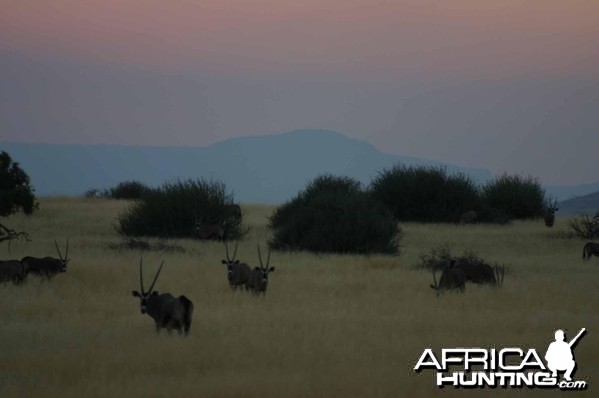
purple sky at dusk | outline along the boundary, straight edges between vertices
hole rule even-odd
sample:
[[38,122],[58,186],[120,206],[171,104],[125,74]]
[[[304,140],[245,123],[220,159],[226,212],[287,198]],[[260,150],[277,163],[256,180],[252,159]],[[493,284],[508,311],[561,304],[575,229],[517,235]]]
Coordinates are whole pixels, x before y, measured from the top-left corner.
[[450,1],[254,0],[165,1],[145,0],[57,0],[49,2],[0,1],[0,141],[109,144],[201,146],[232,137],[276,133],[305,128],[331,129],[372,143],[385,152],[433,159],[500,172],[504,171],[530,174],[549,184],[578,184],[599,181],[599,2],[591,0],[557,1],[495,1],[461,0]]

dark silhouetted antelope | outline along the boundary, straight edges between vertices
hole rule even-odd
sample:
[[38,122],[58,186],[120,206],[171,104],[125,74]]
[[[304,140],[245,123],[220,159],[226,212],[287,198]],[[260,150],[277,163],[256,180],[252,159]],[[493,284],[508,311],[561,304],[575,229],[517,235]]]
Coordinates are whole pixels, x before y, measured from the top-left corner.
[[583,249],[583,254],[582,258],[587,260],[591,258],[591,256],[598,256],[599,258],[599,243],[591,242],[587,242],[589,243],[586,243]]
[[0,261],[0,282],[4,282],[11,281],[16,284],[22,282],[26,276],[27,272],[26,268],[20,261],[16,260],[8,260],[4,261]]
[[68,257],[69,245],[67,238],[66,245],[65,257],[63,258],[56,241],[54,241],[56,249],[60,258],[58,259],[51,257],[37,258],[28,256],[23,258],[21,262],[29,273],[49,278],[55,276],[56,274],[66,272],[68,262],[71,260]]
[[237,260],[235,260],[236,254],[237,254],[238,242],[236,242],[234,252],[232,257],[229,256],[228,244],[225,240],[226,258],[220,261],[227,266],[227,277],[230,287],[235,290],[239,287],[246,286],[250,273],[250,268],[246,263],[241,263]]
[[159,334],[162,328],[166,328],[169,334],[175,328],[180,335],[183,331],[187,337],[191,325],[193,309],[193,304],[189,299],[182,295],[176,298],[169,293],[165,293],[161,294],[153,289],[164,264],[164,260],[161,264],[148,291],[144,291],[143,276],[143,269],[142,260],[140,257],[140,281],[141,293],[137,291],[132,291],[132,296],[140,298],[140,306],[142,315],[146,313],[154,319],[156,331]]
[[250,273],[246,287],[251,290],[255,294],[261,293],[265,294],[268,286],[268,274],[275,271],[275,267],[269,267],[270,259],[270,254],[271,252],[269,247],[267,258],[266,266],[264,266],[261,255],[260,247],[261,246],[257,245],[259,259],[260,263],[260,267],[255,267]]
[[505,266],[497,266],[493,267],[487,264],[481,263],[472,263],[465,261],[458,261],[452,260],[454,267],[461,269],[464,272],[466,280],[478,284],[487,284],[499,286],[502,286],[505,272]]
[[236,220],[240,220],[242,217],[241,207],[237,204],[225,204],[223,207],[224,220],[232,219]]
[[195,229],[198,239],[209,240],[223,240],[225,237],[225,230],[222,224],[205,224],[202,220],[198,221],[196,217]]
[[463,270],[455,266],[455,260],[452,260],[449,266],[444,268],[440,279],[439,284],[437,284],[435,272],[435,268],[432,268],[434,284],[430,287],[437,291],[437,295],[441,290],[447,290],[458,289],[463,292],[465,289],[465,284],[466,278],[465,274]]
[[478,215],[476,211],[471,210],[465,212],[461,214],[459,220],[460,224],[468,224],[472,223],[477,219]]
[[551,227],[554,225],[555,219],[555,212],[559,210],[557,206],[557,200],[554,200],[553,202],[549,204],[547,208],[545,209],[544,218],[545,224],[547,227]]

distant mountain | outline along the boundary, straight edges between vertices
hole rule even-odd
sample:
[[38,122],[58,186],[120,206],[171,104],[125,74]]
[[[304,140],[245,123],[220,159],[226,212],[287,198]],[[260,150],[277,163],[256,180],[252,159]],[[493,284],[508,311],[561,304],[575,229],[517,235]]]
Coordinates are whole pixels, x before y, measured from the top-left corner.
[[66,145],[11,143],[0,143],[0,150],[5,150],[17,161],[30,176],[37,195],[81,195],[90,188],[106,188],[125,180],[137,180],[154,187],[171,178],[211,178],[223,181],[234,194],[236,200],[245,203],[280,203],[292,197],[317,175],[327,173],[353,177],[366,184],[379,172],[396,164],[445,166],[449,172],[462,172],[469,175],[477,182],[485,182],[494,176],[487,170],[461,167],[425,159],[385,154],[367,142],[351,139],[339,133],[326,130],[299,130],[283,134],[230,139],[204,147],[149,147],[90,145]]
[[584,213],[584,214],[595,215],[596,212],[599,211],[599,191],[588,194],[559,202],[558,206],[559,208],[559,214],[566,215],[576,215]]
[[598,191],[599,191],[599,181],[591,184],[584,184],[572,186],[553,186],[555,185],[545,187],[547,193],[551,196],[559,200],[563,201]]

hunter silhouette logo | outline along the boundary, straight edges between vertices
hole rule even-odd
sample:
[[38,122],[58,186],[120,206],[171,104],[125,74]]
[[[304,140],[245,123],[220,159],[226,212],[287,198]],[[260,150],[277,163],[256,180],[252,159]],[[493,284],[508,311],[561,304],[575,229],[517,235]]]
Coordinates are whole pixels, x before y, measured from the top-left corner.
[[564,377],[566,381],[572,381],[571,376],[576,366],[572,352],[572,348],[582,336],[586,333],[586,329],[582,328],[578,334],[568,343],[564,341],[565,338],[564,331],[560,329],[555,332],[555,341],[550,344],[547,350],[545,357],[547,362],[547,366],[552,372],[552,377],[557,377],[557,371],[565,371]]
[[[546,365],[534,348],[524,349],[516,347],[510,347],[498,349],[474,348],[443,348],[437,357],[431,348],[425,348],[413,370],[417,372],[427,369],[436,370],[436,384],[440,389],[449,386],[456,388],[506,388],[510,387],[547,388],[558,388],[564,390],[585,390],[588,386],[588,382],[580,380],[573,381],[572,376],[576,368],[576,364],[572,350],[586,332],[586,328],[582,328],[576,336],[568,342],[565,339],[565,332],[560,329],[554,332],[555,341],[550,343],[545,354]],[[564,372],[562,381],[559,376],[559,372]]]

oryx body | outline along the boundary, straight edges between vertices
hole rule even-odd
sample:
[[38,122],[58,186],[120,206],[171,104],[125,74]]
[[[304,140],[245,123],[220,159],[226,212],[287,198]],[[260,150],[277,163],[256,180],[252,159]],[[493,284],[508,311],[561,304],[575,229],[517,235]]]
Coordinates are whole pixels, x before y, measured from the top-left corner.
[[246,284],[246,288],[251,290],[255,294],[261,293],[265,294],[268,286],[268,274],[275,271],[275,267],[269,267],[270,259],[270,247],[268,253],[266,266],[264,266],[261,256],[260,248],[258,245],[258,254],[260,263],[260,267],[256,267],[252,269],[249,275],[248,280]]
[[555,200],[546,207],[544,214],[544,220],[545,224],[547,227],[551,227],[554,225],[555,219],[555,212],[559,210],[557,206],[557,200]]
[[433,274],[434,284],[430,286],[438,292],[442,290],[447,290],[458,289],[463,292],[465,289],[465,284],[466,278],[465,274],[463,270],[455,266],[455,260],[449,266],[444,268],[438,285],[436,281],[435,271],[433,267]]
[[225,230],[223,226],[218,224],[206,224],[196,223],[195,227],[197,235],[199,239],[208,240],[223,240],[225,236]]
[[235,290],[239,287],[246,286],[251,271],[249,265],[242,263],[235,259],[238,247],[238,243],[236,243],[233,255],[232,257],[229,256],[228,245],[225,240],[226,258],[220,261],[227,266],[227,277],[230,287]]
[[225,204],[223,207],[224,218],[225,220],[230,219],[238,220],[242,218],[242,216],[241,207],[237,204]]
[[599,258],[599,243],[593,242],[587,242],[583,248],[583,259],[590,259],[592,255],[593,256],[598,256]]
[[140,277],[141,293],[137,291],[132,291],[132,296],[140,298],[140,307],[142,315],[146,313],[151,316],[155,323],[156,332],[159,334],[162,328],[166,328],[169,333],[174,329],[181,335],[183,331],[187,337],[191,325],[193,309],[193,303],[186,297],[182,295],[176,298],[169,293],[158,294],[160,293],[152,290],[165,262],[162,262],[148,291],[144,291],[143,280],[143,268],[142,261],[140,258]]
[[50,278],[56,275],[56,274],[66,272],[68,262],[71,260],[68,257],[68,240],[67,238],[65,257],[63,258],[56,241],[54,241],[59,257],[60,258],[49,257],[49,256],[41,258],[27,256],[21,259],[21,262],[28,273]]
[[471,210],[465,212],[460,215],[460,219],[459,220],[460,224],[468,224],[472,223],[477,219],[478,215],[476,211]]
[[497,285],[497,281],[495,276],[495,272],[494,268],[487,264],[481,264],[483,263],[476,264],[468,262],[462,261],[457,261],[454,266],[454,267],[463,271],[466,279],[466,281],[470,281],[477,284],[484,284]]
[[25,267],[21,261],[15,260],[7,260],[5,261],[0,261],[0,282],[4,282],[11,281],[15,283],[19,283],[25,279],[27,272]]

